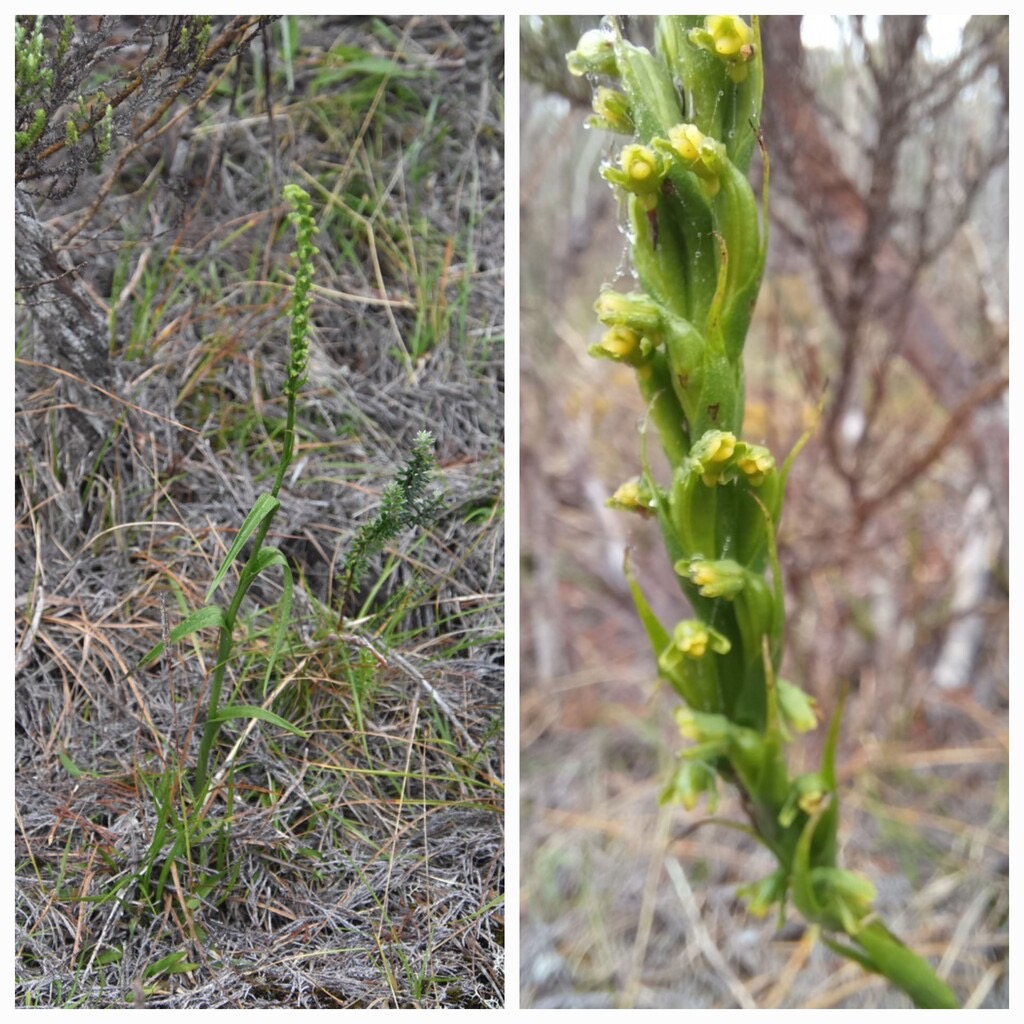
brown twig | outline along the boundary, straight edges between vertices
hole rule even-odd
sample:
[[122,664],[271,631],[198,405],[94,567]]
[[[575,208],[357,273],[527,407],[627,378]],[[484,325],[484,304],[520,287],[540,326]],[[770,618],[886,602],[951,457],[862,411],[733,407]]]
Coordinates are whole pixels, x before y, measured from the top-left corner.
[[951,413],[942,431],[920,455],[906,463],[902,472],[877,495],[863,499],[857,504],[854,514],[854,523],[863,524],[882,506],[911,484],[945,453],[963,432],[965,426],[979,408],[1002,394],[1009,386],[1008,376],[1001,373],[977,384]]

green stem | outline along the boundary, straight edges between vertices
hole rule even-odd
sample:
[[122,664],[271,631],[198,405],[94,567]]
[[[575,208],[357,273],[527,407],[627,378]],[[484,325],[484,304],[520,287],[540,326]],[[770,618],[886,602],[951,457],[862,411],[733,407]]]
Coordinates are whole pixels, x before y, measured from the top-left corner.
[[[271,512],[262,521],[256,532],[249,557],[241,570],[239,582],[219,630],[217,657],[207,705],[207,717],[199,749],[194,790],[195,802],[200,805],[205,798],[208,779],[209,754],[221,724],[214,718],[219,705],[225,671],[230,658],[233,645],[233,631],[242,600],[258,574],[255,568],[255,562],[262,547],[275,513]],[[275,498],[291,457],[294,410],[294,398],[289,398],[289,426],[286,431],[286,439],[273,490]]]
[[[290,339],[290,358],[284,391],[287,399],[287,414],[282,450],[271,493],[276,500],[294,452],[296,405],[298,391],[305,376],[308,358],[309,298],[313,268],[313,258],[317,251],[311,240],[315,229],[308,195],[299,186],[287,185],[283,193],[295,212],[291,215],[297,229],[299,266],[293,297]],[[219,629],[217,656],[207,707],[207,716],[200,744],[195,777],[194,797],[198,807],[204,802],[209,779],[209,758],[221,723],[216,720],[226,669],[233,648],[233,631],[244,596],[258,573],[256,564],[275,513],[271,512],[261,521],[254,538],[249,556],[240,574],[238,585]]]
[[869,968],[881,974],[910,997],[917,1008],[960,1008],[957,999],[951,989],[937,976],[928,963],[892,935],[881,922],[876,920],[859,929],[851,938],[868,953],[871,963]]
[[[296,397],[293,393],[287,396],[287,414],[282,453],[271,492],[273,497],[277,498],[285,474],[293,456],[295,432],[294,428],[296,409]],[[258,545],[254,550],[259,550]]]

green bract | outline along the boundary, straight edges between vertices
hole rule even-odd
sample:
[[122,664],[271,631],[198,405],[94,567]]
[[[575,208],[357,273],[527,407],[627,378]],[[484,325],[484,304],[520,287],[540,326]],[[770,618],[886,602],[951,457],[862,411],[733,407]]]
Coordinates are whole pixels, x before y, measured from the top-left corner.
[[831,947],[892,980],[922,1006],[955,1006],[954,996],[927,965],[873,919],[871,883],[837,864],[838,799],[834,766],[840,713],[833,716],[819,771],[789,777],[784,748],[791,735],[816,727],[815,702],[795,685],[779,678],[784,646],[784,601],[775,543],[788,469],[807,434],[781,466],[760,439],[744,439],[744,346],[764,268],[767,245],[768,159],[764,153],[760,199],[746,179],[762,118],[763,70],[758,20],[719,15],[658,17],[655,53],[626,41],[613,18],[583,36],[568,60],[571,72],[595,80],[593,126],[633,135],[601,173],[623,198],[637,287],[628,293],[605,287],[594,306],[605,333],[590,353],[633,367],[655,433],[671,468],[667,481],[659,482],[642,452],[639,477],[618,489],[610,506],[655,516],[690,612],[668,631],[649,607],[639,581],[626,569],[629,586],[663,678],[684,703],[675,718],[688,745],[661,797],[693,808],[703,794],[714,807],[718,778],[740,788],[751,831],[777,857],[778,869],[766,879],[741,890],[756,915],[784,906],[788,895],[808,920],[853,942]]

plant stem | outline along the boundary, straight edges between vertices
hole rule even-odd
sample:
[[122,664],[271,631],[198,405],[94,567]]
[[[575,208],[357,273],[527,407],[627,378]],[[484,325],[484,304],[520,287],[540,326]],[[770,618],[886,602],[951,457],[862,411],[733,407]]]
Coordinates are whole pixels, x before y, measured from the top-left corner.
[[[601,174],[623,194],[637,288],[628,292],[605,287],[594,306],[606,333],[590,354],[633,367],[654,428],[671,468],[671,483],[659,486],[642,447],[640,479],[620,487],[610,505],[656,517],[692,616],[667,629],[654,616],[637,579],[627,571],[630,588],[663,677],[684,702],[676,717],[688,746],[664,796],[692,808],[702,795],[715,800],[717,778],[738,788],[753,834],[775,854],[780,866],[770,877],[743,890],[756,914],[791,899],[807,920],[848,938],[854,945],[829,941],[834,950],[887,977],[921,1006],[956,1006],[954,995],[925,962],[886,930],[870,908],[876,895],[868,879],[837,866],[839,803],[835,769],[840,713],[833,716],[819,771],[790,777],[784,748],[791,734],[815,727],[814,699],[778,675],[783,662],[784,594],[776,544],[786,477],[803,437],[779,469],[767,447],[742,440],[745,397],[743,347],[762,278],[767,247],[768,160],[759,129],[764,75],[759,20],[717,15],[657,18],[657,55],[626,40],[614,18],[583,36],[568,60],[571,72],[607,82],[596,91],[592,125],[636,137]],[[765,156],[760,204],[746,176],[755,147]]]

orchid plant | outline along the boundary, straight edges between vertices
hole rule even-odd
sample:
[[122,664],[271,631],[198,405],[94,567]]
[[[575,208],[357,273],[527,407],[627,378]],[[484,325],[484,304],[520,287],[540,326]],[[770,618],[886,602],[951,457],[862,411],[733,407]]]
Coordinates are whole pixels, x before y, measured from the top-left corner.
[[[874,910],[875,888],[865,876],[839,866],[837,835],[840,805],[835,766],[842,700],[831,718],[819,770],[792,776],[785,754],[791,736],[816,726],[815,700],[781,675],[785,633],[784,593],[776,546],[788,473],[806,435],[780,464],[764,445],[744,440],[744,345],[762,279],[767,251],[769,160],[759,127],[764,90],[759,20],[730,16],[662,16],[656,20],[654,53],[628,42],[614,18],[585,33],[567,59],[571,73],[589,77],[595,86],[591,126],[630,137],[602,174],[623,198],[636,290],[603,289],[594,304],[605,332],[590,354],[632,367],[672,475],[657,481],[647,458],[645,432],[638,476],[620,487],[609,504],[656,519],[690,613],[667,628],[658,620],[627,565],[628,582],[662,677],[682,701],[675,718],[687,742],[663,796],[692,810],[703,797],[714,811],[720,782],[736,787],[748,820],[745,829],[773,853],[778,865],[768,877],[740,889],[752,913],[762,915],[791,901],[834,951],[889,979],[921,1007],[956,1007],[955,996],[926,963],[886,928]],[[760,202],[746,177],[756,148],[764,157]]]

